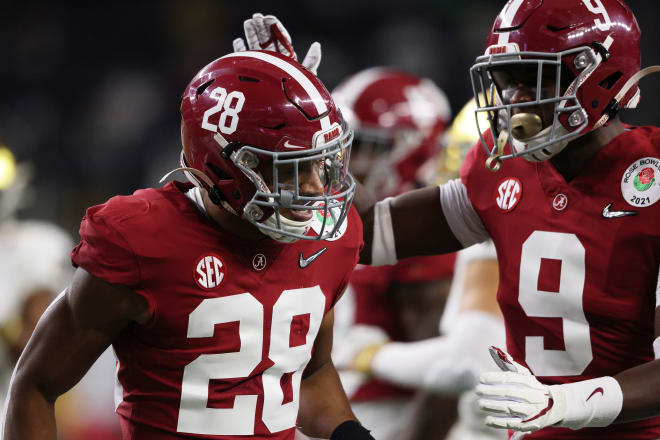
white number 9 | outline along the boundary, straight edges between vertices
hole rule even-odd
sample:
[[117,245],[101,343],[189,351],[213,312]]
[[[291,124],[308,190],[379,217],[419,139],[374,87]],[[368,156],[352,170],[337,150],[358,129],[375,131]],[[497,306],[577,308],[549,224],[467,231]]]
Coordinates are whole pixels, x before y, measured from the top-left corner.
[[[607,11],[600,0],[582,0],[584,4],[590,12],[599,15],[603,16],[603,22],[598,18],[594,20],[595,23],[598,29],[605,32],[609,30],[613,24],[610,19],[609,15]],[[595,6],[590,3],[594,1],[596,5]]]
[[[584,313],[583,304],[583,296],[585,281],[585,248],[575,234],[543,231],[534,231],[522,246],[519,287],[519,302],[528,317],[553,318],[562,318],[562,327],[565,350],[545,350],[543,336],[526,336],[525,340],[526,362],[536,376],[565,376],[581,374],[593,359],[590,336],[590,329]],[[542,259],[552,259],[561,261],[559,292],[546,292],[538,289],[538,284]]]

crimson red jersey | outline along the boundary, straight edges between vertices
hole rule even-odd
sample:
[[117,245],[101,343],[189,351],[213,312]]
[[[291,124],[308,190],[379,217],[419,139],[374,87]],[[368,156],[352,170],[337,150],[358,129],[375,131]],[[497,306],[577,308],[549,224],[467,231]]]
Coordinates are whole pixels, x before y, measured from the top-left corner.
[[[456,255],[452,254],[411,258],[405,259],[392,266],[359,266],[353,273],[350,280],[350,291],[355,303],[355,324],[362,324],[378,326],[384,330],[393,341],[406,341],[395,306],[387,295],[390,285],[395,282],[411,284],[451,278]],[[375,379],[370,379],[360,386],[350,397],[352,401],[365,401],[411,395],[413,391]]]
[[[470,152],[461,174],[471,202],[492,237],[496,247],[500,269],[498,300],[505,318],[508,351],[516,361],[526,365],[545,384],[558,384],[614,375],[624,370],[653,360],[654,322],[660,253],[660,193],[660,129],[653,127],[630,127],[601,150],[580,175],[567,183],[550,162],[533,163],[520,158],[503,162],[499,173],[488,171],[484,165],[486,154],[479,144]],[[643,421],[575,431],[549,428],[526,436],[531,439],[656,439],[660,437],[660,417]]]
[[114,197],[105,204],[89,208],[80,228],[81,243],[72,251],[72,261],[92,274],[111,283],[128,286],[147,300],[152,318],[146,325],[134,325],[123,331],[113,344],[118,361],[117,409],[125,438],[134,440],[205,439],[293,439],[302,373],[311,357],[312,346],[322,320],[346,285],[362,245],[362,225],[356,211],[352,207],[345,224],[333,241],[301,241],[284,245],[269,239],[250,241],[222,231],[208,219],[184,193],[189,186],[171,183],[162,188],[141,190],[128,197]]

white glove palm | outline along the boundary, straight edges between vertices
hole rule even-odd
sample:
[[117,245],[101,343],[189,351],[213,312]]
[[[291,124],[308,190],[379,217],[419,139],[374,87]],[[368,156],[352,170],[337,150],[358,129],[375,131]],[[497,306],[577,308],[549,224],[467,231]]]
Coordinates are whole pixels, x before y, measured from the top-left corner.
[[[251,19],[245,20],[244,25],[246,43],[242,38],[238,38],[233,41],[234,52],[238,52],[248,50],[267,50],[274,51],[292,58],[297,61],[298,59],[292,45],[292,41],[289,33],[275,16],[271,15],[264,16],[260,13],[255,13]],[[321,59],[321,48],[320,43],[314,42],[310,47],[306,55],[301,63],[304,67],[316,75]]]
[[566,413],[566,401],[563,389],[557,386],[548,386],[541,383],[535,378],[527,368],[517,363],[505,352],[495,347],[490,347],[491,355],[502,372],[491,372],[482,374],[480,378],[481,384],[477,386],[476,391],[479,396],[479,408],[489,414],[486,418],[486,424],[492,427],[527,432],[535,431],[555,424],[561,421]]

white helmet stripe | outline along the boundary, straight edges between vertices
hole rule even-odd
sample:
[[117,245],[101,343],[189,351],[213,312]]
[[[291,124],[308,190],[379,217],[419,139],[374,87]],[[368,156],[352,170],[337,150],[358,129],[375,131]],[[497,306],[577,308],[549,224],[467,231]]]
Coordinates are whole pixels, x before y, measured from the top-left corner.
[[356,100],[368,86],[387,74],[385,69],[379,67],[375,67],[363,71],[357,74],[348,81],[341,84],[333,91],[333,97],[337,103],[337,104],[344,105],[348,108],[353,108]]
[[[324,100],[316,87],[297,66],[282,59],[262,52],[248,51],[236,52],[224,56],[221,58],[238,57],[247,57],[259,59],[273,65],[286,72],[300,84],[311,99],[319,113],[325,113],[328,109]],[[321,126],[321,130],[327,130],[331,128],[330,118],[326,116],[320,119]]]
[[[505,14],[499,28],[509,28],[513,22],[514,18],[518,11],[524,0],[513,0],[509,5],[506,10]],[[498,40],[498,45],[504,45],[508,44],[510,32],[503,32],[499,33]]]

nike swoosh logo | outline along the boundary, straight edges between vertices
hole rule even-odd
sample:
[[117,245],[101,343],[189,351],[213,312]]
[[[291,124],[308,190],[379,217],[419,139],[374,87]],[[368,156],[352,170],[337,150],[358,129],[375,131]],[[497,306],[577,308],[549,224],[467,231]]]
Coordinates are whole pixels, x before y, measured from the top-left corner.
[[304,149],[307,147],[303,146],[302,146],[290,144],[288,140],[284,142],[284,147],[288,149]]
[[602,395],[604,395],[604,391],[602,387],[598,387],[593,391],[585,401],[585,402],[587,401],[597,393],[599,393]]
[[303,254],[301,251],[299,258],[299,265],[301,269],[303,269],[307,267],[312,263],[326,251],[327,250],[326,246],[318,251],[307,258],[304,258]]
[[523,420],[523,423],[529,422],[537,419],[546,414],[547,412],[551,410],[554,405],[554,401],[550,396],[546,407],[536,415],[526,420]]
[[633,216],[637,214],[637,212],[635,211],[610,211],[610,207],[612,206],[612,202],[604,208],[602,212],[602,216],[605,218],[618,218],[626,216]]

